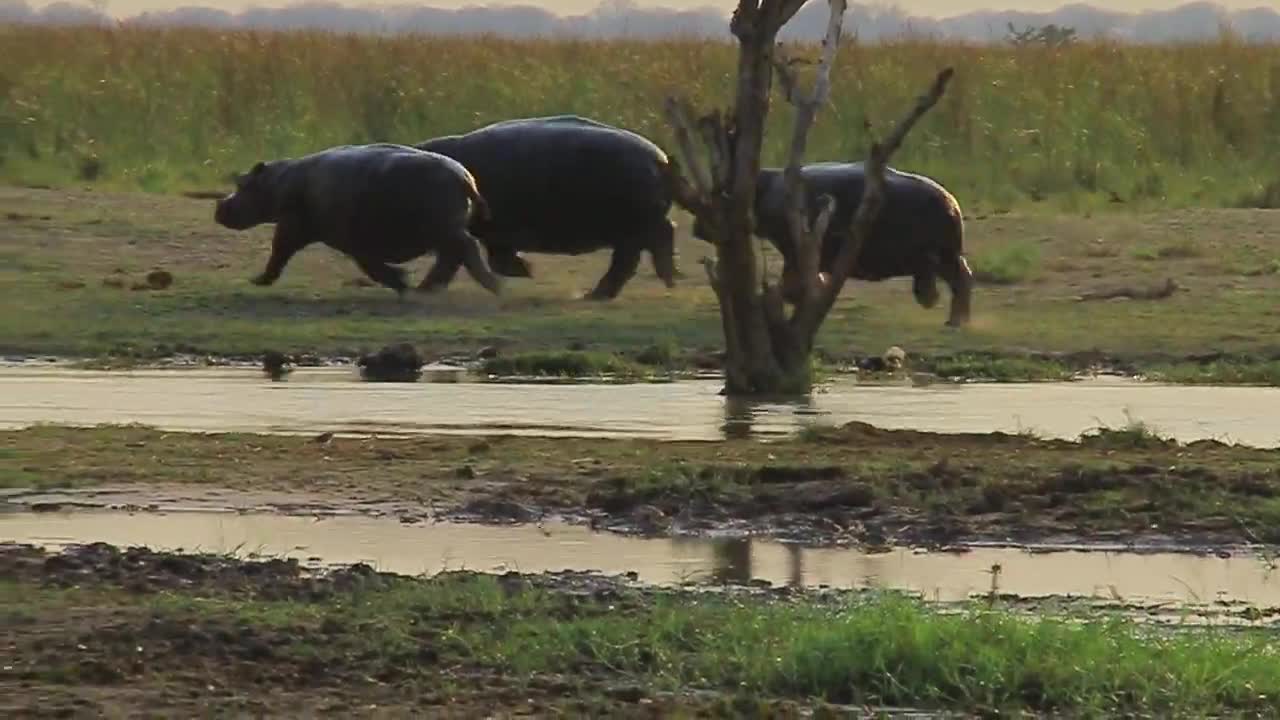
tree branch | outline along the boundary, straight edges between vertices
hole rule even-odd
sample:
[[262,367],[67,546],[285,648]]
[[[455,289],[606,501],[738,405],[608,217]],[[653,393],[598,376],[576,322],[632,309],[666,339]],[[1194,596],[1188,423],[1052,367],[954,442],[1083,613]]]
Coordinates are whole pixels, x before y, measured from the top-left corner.
[[710,155],[711,187],[709,191],[713,194],[729,184],[732,164],[729,143],[719,111],[715,111],[699,119],[698,128]]
[[[777,9],[773,19],[776,23],[776,29],[779,29],[787,24],[798,12],[808,0],[764,0],[767,2],[773,2],[777,3]],[[841,14],[843,17],[843,8]]]
[[[817,274],[822,238],[809,223],[807,195],[801,173],[809,135],[819,110],[827,102],[831,87],[830,73],[834,64],[842,32],[843,21],[847,0],[829,0],[829,19],[812,91],[807,97],[800,97],[793,78],[783,81],[790,84],[789,94],[797,110],[786,168],[783,177],[783,190],[790,234],[794,241],[803,297],[807,297],[815,291],[814,282]],[[824,208],[827,218],[822,224],[826,227],[834,208],[827,204]],[[791,76],[788,68],[784,77]]]
[[664,107],[668,121],[674,132],[682,164],[689,169],[693,185],[697,192],[705,197],[709,195],[711,184],[710,179],[701,162],[695,148],[693,126],[689,109],[686,103],[674,97],[668,97]]
[[[668,97],[665,107],[667,118],[675,136],[679,158],[671,157],[672,190],[676,203],[692,214],[699,215],[706,213],[710,208],[713,182],[698,153],[694,140],[693,124],[690,118],[691,112],[686,103],[674,97]],[[687,177],[685,171],[686,166],[689,170]]]
[[885,192],[885,171],[889,160],[918,121],[941,99],[954,72],[949,66],[938,74],[928,92],[918,98],[916,104],[904,118],[899,121],[887,139],[881,142],[873,142],[868,160],[864,166],[865,181],[862,199],[852,221],[850,232],[835,261],[829,282],[821,288],[822,292],[802,303],[792,319],[792,326],[800,337],[808,338],[810,342],[833,305],[852,270],[884,202]]

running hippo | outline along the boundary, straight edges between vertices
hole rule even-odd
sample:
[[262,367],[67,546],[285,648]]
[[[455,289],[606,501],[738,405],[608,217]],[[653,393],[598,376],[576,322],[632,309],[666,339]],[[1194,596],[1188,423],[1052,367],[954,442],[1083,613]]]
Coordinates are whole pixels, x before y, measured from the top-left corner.
[[276,223],[271,253],[263,272],[251,280],[256,285],[272,285],[296,252],[317,241],[347,255],[371,279],[403,295],[408,288],[404,270],[394,266],[433,252],[439,256],[427,278],[456,272],[457,265],[465,264],[473,279],[492,293],[499,294],[500,281],[483,258],[479,242],[466,230],[473,216],[485,212],[485,203],[472,176],[461,164],[447,157],[401,145],[380,143],[371,145],[341,146],[296,158],[257,163],[247,174],[237,177],[235,191],[217,202],[214,221],[232,230],[245,230],[263,223]]
[[[948,326],[960,326],[969,322],[973,275],[963,254],[963,217],[958,203],[952,194],[931,178],[886,168],[886,200],[874,224],[872,236],[866,240],[850,277],[875,282],[894,277],[913,276],[913,293],[918,303],[925,308],[933,308],[939,300],[937,281],[939,275],[953,293]],[[801,168],[807,190],[811,219],[817,215],[818,198],[828,193],[838,201],[820,255],[820,271],[830,272],[862,197],[864,185],[864,166],[860,163],[814,163]],[[792,300],[795,295],[789,284],[795,260],[795,247],[787,220],[782,169],[762,169],[758,179],[756,201],[756,234],[770,241],[784,257],[783,284]],[[693,236],[707,240],[700,224],[695,222]]]
[[[461,135],[442,136],[417,144],[417,148],[444,154],[462,163],[474,175],[491,211],[490,217],[472,222],[471,231],[486,247],[490,264],[497,273],[510,277],[532,277],[532,271],[520,252],[578,255],[610,247],[613,255],[606,273],[585,299],[608,300],[616,297],[637,270],[644,250],[649,251],[657,275],[669,288],[675,284],[674,226],[667,216],[672,204],[669,158],[657,145],[634,133],[576,115],[511,120],[492,124]],[[443,273],[433,280],[446,285],[450,278]]]

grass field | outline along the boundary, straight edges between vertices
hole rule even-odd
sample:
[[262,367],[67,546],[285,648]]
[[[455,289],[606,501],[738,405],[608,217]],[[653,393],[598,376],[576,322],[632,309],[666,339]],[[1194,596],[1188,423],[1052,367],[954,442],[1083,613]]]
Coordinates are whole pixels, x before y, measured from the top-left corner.
[[[428,354],[470,353],[493,345],[508,359],[494,365],[518,371],[541,365],[573,372],[618,366],[611,353],[685,366],[722,347],[717,307],[696,260],[712,248],[689,237],[684,218],[677,247],[686,276],[670,291],[655,278],[647,261],[617,301],[601,304],[577,299],[605,271],[607,252],[578,257],[531,255],[536,279],[509,281],[501,299],[490,296],[462,274],[445,294],[400,302],[385,288],[353,286],[360,273],[350,261],[320,246],[304,250],[271,289],[248,284],[266,258],[270,228],[233,233],[212,223],[212,202],[137,193],[0,189],[0,352],[98,357],[108,354],[145,358],[180,351],[253,355],[272,348],[283,352],[351,355],[396,342],[412,342]],[[1166,213],[1113,213],[1085,216],[1017,212],[971,219],[968,244],[976,273],[989,279],[976,289],[974,324],[958,332],[943,327],[949,295],[932,311],[915,306],[908,278],[881,283],[851,283],[818,339],[823,352],[834,360],[881,353],[891,344],[905,348],[911,369],[1005,380],[1060,377],[1097,351],[1144,371],[1183,381],[1280,382],[1279,252],[1269,240],[1280,231],[1280,214],[1256,210],[1191,210]],[[1171,278],[1184,288],[1163,300],[1079,301],[1078,296],[1122,286],[1146,289]],[[154,268],[173,273],[173,285],[165,290],[130,290]],[[1020,360],[1028,351],[1085,354],[1059,360]],[[1226,361],[1186,361],[1188,355],[1227,356]],[[584,357],[557,359],[572,347],[587,351]],[[411,264],[418,278],[431,260]]]
[[[304,153],[338,143],[381,141],[411,142],[517,116],[576,113],[628,127],[669,145],[661,110],[663,97],[677,91],[702,104],[725,104],[732,83],[734,50],[729,44],[683,41],[652,43],[338,36],[320,33],[255,33],[190,30],[3,27],[0,34],[6,60],[0,71],[0,178],[8,182],[169,191],[222,185],[224,175],[266,158]],[[833,105],[821,115],[810,143],[812,159],[862,158],[867,148],[866,122],[883,131],[943,65],[959,71],[941,105],[923,121],[895,163],[939,178],[973,212],[1044,202],[1070,210],[1122,203],[1133,207],[1274,206],[1280,203],[1280,176],[1271,160],[1280,154],[1280,71],[1275,47],[1224,41],[1162,48],[1089,43],[1063,50],[991,47],[908,40],[871,48],[848,41],[833,77]],[[786,111],[772,114],[766,156],[776,163],[787,140],[790,118]]]
[[[711,43],[530,41],[169,30],[3,27],[6,64],[0,71],[0,252],[0,352],[148,358],[181,350],[248,356],[267,350],[347,355],[406,340],[435,355],[497,346],[505,355],[494,367],[573,373],[633,367],[616,355],[659,357],[661,366],[686,365],[722,347],[715,301],[695,260],[711,248],[688,237],[688,218],[677,212],[683,280],[669,292],[654,279],[647,261],[618,301],[600,306],[575,299],[603,273],[606,256],[533,256],[537,279],[509,281],[502,299],[486,296],[463,274],[447,294],[400,304],[384,289],[360,287],[351,263],[319,248],[303,252],[274,288],[255,288],[246,282],[265,259],[268,229],[237,235],[213,225],[211,203],[175,197],[180,191],[225,188],[224,175],[263,158],[295,155],[337,143],[421,139],[515,116],[576,112],[639,130],[666,144],[660,101],[674,89],[702,104],[726,102],[733,66],[733,47]],[[895,164],[934,175],[956,192],[966,210],[969,255],[980,280],[972,328],[944,331],[945,307],[926,312],[912,303],[907,281],[853,285],[818,338],[824,357],[833,362],[904,346],[917,369],[1008,380],[1060,377],[1101,354],[1155,377],[1186,382],[1280,383],[1280,320],[1273,300],[1280,289],[1280,217],[1262,208],[1280,204],[1280,177],[1270,160],[1280,154],[1280,66],[1271,61],[1275,48],[1224,41],[1210,44],[1142,47],[1088,43],[1062,50],[1002,48],[903,41],[879,47],[846,46],[836,75],[833,106],[822,115],[811,142],[812,160],[862,156],[867,120],[883,130],[943,64],[960,70],[945,99],[915,133]],[[1078,297],[1122,289],[1147,291],[1173,279],[1181,288],[1166,299],[1081,302]],[[154,268],[174,273],[174,286],[154,293],[128,290]],[[773,115],[767,155],[776,162],[791,120],[785,110]],[[1067,359],[1024,359],[1028,353],[1070,354]],[[557,358],[574,347],[594,355]]]

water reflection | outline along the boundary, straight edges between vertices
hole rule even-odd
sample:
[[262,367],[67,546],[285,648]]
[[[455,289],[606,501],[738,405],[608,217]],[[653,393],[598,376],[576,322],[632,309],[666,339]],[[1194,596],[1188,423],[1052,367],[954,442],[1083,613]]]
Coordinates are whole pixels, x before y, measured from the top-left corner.
[[871,555],[855,549],[805,549],[789,544],[745,538],[680,540],[629,538],[550,521],[539,527],[494,527],[445,523],[405,524],[394,518],[284,516],[261,513],[195,512],[124,513],[112,512],[0,512],[0,541],[35,543],[48,546],[99,541],[117,545],[292,557],[336,563],[365,562],[385,570],[409,574],[434,573],[447,569],[543,571],[577,570],[616,573],[635,571],[642,581],[654,583],[706,582],[901,589],[919,593],[929,599],[957,600],[984,595],[992,589],[992,565],[1000,565],[999,591],[1026,596],[1058,595],[1209,603],[1234,599],[1268,607],[1280,606],[1280,582],[1268,564],[1248,556],[1211,556],[1085,552],[1030,553],[1014,549],[982,549],[960,554],[914,552],[904,548]]
[[[759,579],[755,563],[755,551],[752,538],[719,539],[712,541],[712,566],[709,579],[717,583],[747,584]],[[800,587],[804,585],[803,549],[799,545],[788,543],[781,546],[785,554],[786,584],[793,587]],[[707,541],[695,540],[692,542],[702,544]]]
[[[513,435],[652,438],[666,440],[716,440],[745,437],[779,437],[811,424],[836,425],[857,421],[888,429],[907,428],[927,432],[979,432],[1032,430],[1044,437],[1072,439],[1100,425],[1123,427],[1135,418],[1166,435],[1185,442],[1211,438],[1270,448],[1280,443],[1280,426],[1272,409],[1280,399],[1280,388],[1154,385],[1113,378],[1067,383],[936,385],[925,387],[863,384],[839,377],[810,396],[749,401],[720,395],[721,380],[697,380],[658,384],[500,384],[459,382],[362,383],[350,368],[297,368],[285,383],[272,383],[256,368],[228,368],[100,372],[25,366],[0,368],[0,428],[21,428],[37,423],[98,424],[139,423],[175,431],[418,435],[493,433]],[[449,375],[455,371],[432,367],[431,375]]]
[[805,419],[822,415],[821,411],[816,408],[812,394],[765,399],[728,396],[723,397],[723,410],[724,420],[720,428],[722,434],[725,439],[739,439],[752,437],[758,432],[757,423],[764,418],[772,420],[779,415],[790,415],[796,418],[796,423],[802,426],[808,424]]

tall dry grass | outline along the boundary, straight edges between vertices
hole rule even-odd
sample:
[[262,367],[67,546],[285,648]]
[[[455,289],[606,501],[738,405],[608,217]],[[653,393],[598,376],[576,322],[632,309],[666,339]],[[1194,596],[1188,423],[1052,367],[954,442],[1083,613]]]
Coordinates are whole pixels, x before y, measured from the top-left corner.
[[[670,137],[659,113],[664,95],[677,90],[703,105],[727,101],[734,70],[733,46],[689,41],[633,42],[348,36],[319,33],[222,32],[188,29],[0,27],[0,181],[27,183],[85,182],[157,191],[221,184],[225,174],[261,159],[305,153],[334,144],[379,141],[412,142],[516,116],[575,113],[632,128],[666,145]],[[959,72],[945,100],[922,124],[896,160],[896,166],[931,174],[954,189],[966,206],[995,208],[1042,200],[1068,207],[1103,205],[1118,199],[1130,205],[1280,205],[1280,53],[1276,47],[1224,41],[1194,45],[1151,46],[1093,43],[1066,49],[990,47],[906,40],[882,46],[846,45],[835,74],[833,101],[814,130],[810,160],[857,158],[866,150],[868,121],[881,128],[901,112],[941,66],[954,65]],[[779,161],[791,116],[779,102],[771,118],[766,159]]]

